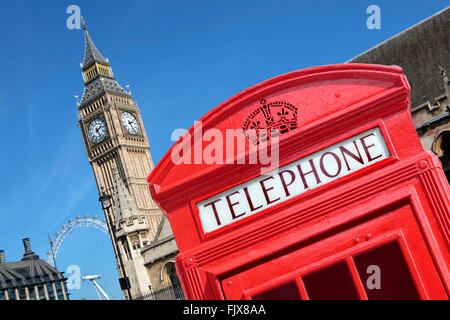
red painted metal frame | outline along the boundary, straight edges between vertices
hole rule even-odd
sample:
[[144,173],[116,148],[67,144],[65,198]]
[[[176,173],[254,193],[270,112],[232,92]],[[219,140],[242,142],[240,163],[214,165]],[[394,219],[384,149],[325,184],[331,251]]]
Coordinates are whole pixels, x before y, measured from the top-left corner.
[[[307,294],[303,287],[301,277],[324,268],[340,261],[345,261],[355,272],[351,275],[355,278],[355,283],[361,285],[361,279],[356,271],[352,256],[364,253],[388,243],[397,240],[405,257],[408,267],[415,282],[421,284],[417,287],[419,295],[423,299],[436,298],[441,299],[446,297],[446,294],[442,287],[440,291],[428,293],[427,290],[431,286],[425,286],[423,276],[429,278],[429,274],[423,271],[424,268],[434,264],[430,261],[426,264],[421,266],[419,271],[417,263],[422,261],[425,257],[419,256],[413,257],[412,253],[404,234],[403,230],[394,230],[389,232],[382,232],[379,234],[371,234],[372,237],[368,239],[361,239],[360,243],[350,244],[354,238],[350,238],[347,245],[345,245],[346,249],[337,251],[336,254],[330,255],[323,254],[323,257],[312,264],[301,262],[305,266],[286,273],[277,278],[272,278],[268,281],[260,284],[256,287],[251,286],[251,289],[241,290],[245,299],[251,299],[251,297],[268,289],[276,287],[295,278],[301,290],[300,291],[303,298],[307,300]],[[361,299],[367,299],[366,293],[362,286],[358,286],[358,293]],[[308,258],[300,248],[299,252],[293,251],[287,254],[293,254],[306,256],[301,260],[307,260]],[[389,211],[383,213],[375,224],[386,223],[383,215],[391,213]],[[345,233],[341,233],[333,236],[340,237],[341,244],[347,237]],[[266,274],[260,272],[258,281],[268,277]],[[440,282],[435,279],[426,279],[427,282]],[[274,261],[278,268],[281,265],[276,258]],[[364,234],[364,228],[358,227],[362,230],[358,233]],[[405,214],[405,207],[400,207],[404,212],[400,214]],[[229,278],[223,280],[226,284]],[[368,222],[374,224],[370,219]],[[415,235],[421,237],[420,233]],[[391,216],[388,220],[393,220]],[[356,233],[353,229],[352,233]],[[407,237],[411,238],[411,234]]]
[[[350,251],[361,253],[390,242],[394,240],[401,240],[400,243],[402,247],[402,250],[407,251],[405,242],[404,237],[401,232],[393,232],[387,234],[381,239],[376,239],[375,242],[371,241],[371,243],[363,248],[353,249],[349,249],[343,252],[339,252],[337,256],[328,257],[314,266],[308,266],[300,270],[295,270],[287,274],[285,274],[280,278],[275,279],[269,283],[263,284],[256,288],[243,290],[243,294],[246,300],[251,300],[251,297],[268,289],[276,287],[284,283],[288,282],[293,275],[297,275],[295,280],[300,288],[300,293],[303,299],[307,300],[308,296],[302,280],[300,276],[317,271],[342,260],[346,261],[352,271],[352,277],[357,279],[357,283],[362,282],[356,270],[355,265],[351,256],[344,257]],[[361,300],[367,300],[367,296],[364,288],[358,286],[358,293],[360,296]],[[406,251],[406,256],[408,261],[408,266],[412,267],[413,263],[410,253]],[[422,286],[419,289],[422,297],[427,297]],[[412,276],[417,278],[417,271]]]
[[[262,98],[268,101],[287,101],[299,108],[298,129],[280,137],[280,166],[289,163],[372,128],[379,127],[391,154],[388,158],[240,220],[207,234],[203,232],[196,203],[261,175],[261,165],[240,164],[224,165],[217,164],[175,165],[171,160],[172,147],[150,174],[148,180],[153,198],[168,216],[180,252],[176,262],[178,274],[186,299],[225,299],[222,282],[253,267],[294,251],[318,237],[338,229],[345,237],[348,231],[343,227],[351,223],[357,224],[377,212],[395,210],[400,204],[410,206],[434,264],[434,272],[442,284],[429,287],[417,280],[417,286],[422,298],[447,298],[450,291],[450,217],[450,190],[438,158],[423,149],[413,126],[410,114],[409,86],[400,67],[357,64],[346,64],[318,67],[297,71],[271,79],[247,89],[226,101],[201,118],[203,130],[214,128],[220,130],[241,128],[243,122]],[[409,255],[415,260],[422,259],[414,254],[414,248],[408,248]],[[308,297],[305,288],[298,282],[302,298]],[[242,298],[249,298],[253,293],[244,288]],[[368,298],[359,287],[360,299]],[[261,291],[271,284],[260,283]],[[194,137],[194,127],[187,132]],[[181,138],[175,145],[185,143]],[[193,141],[188,141],[188,146],[192,148]],[[280,278],[286,277],[280,269]]]

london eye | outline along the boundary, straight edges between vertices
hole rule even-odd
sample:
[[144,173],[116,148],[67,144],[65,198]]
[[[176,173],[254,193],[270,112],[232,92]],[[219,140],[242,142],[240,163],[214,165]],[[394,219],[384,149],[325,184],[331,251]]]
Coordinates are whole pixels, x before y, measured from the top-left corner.
[[82,216],[79,215],[63,224],[57,232],[51,238],[49,234],[50,249],[47,253],[47,262],[56,267],[61,271],[65,271],[65,276],[68,277],[67,284],[72,299],[98,299],[98,294],[97,287],[90,284],[92,281],[82,281],[86,276],[94,274],[101,275],[103,288],[113,300],[124,298],[119,286],[117,269],[115,267],[115,262],[114,253],[108,231],[108,227],[105,221],[97,216],[86,215]]

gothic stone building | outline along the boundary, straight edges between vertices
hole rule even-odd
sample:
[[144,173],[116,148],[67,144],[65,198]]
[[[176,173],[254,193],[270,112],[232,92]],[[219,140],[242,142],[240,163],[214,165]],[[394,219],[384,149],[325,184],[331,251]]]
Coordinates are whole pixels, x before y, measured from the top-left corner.
[[364,63],[388,65],[396,65],[402,67],[411,87],[411,105],[412,117],[418,134],[425,149],[430,150],[440,157],[446,177],[450,180],[450,43],[450,7],[447,8],[354,58],[348,62],[355,63]]
[[134,299],[163,286],[170,286],[173,281],[174,259],[178,251],[170,226],[159,208],[150,195],[147,177],[154,166],[150,152],[150,146],[141,116],[141,111],[129,91],[124,90],[115,79],[108,59],[103,57],[92,41],[86,27],[83,26],[85,38],[85,49],[84,60],[81,66],[84,83],[84,92],[78,104],[78,122],[82,135],[88,160],[92,167],[99,193],[102,197],[110,200],[111,205],[103,207],[116,258],[121,286],[126,299]]
[[68,300],[69,294],[66,287],[66,282],[67,278],[64,277],[62,272],[60,272],[45,261],[40,259],[31,249],[30,240],[26,237],[23,241],[25,252],[21,261],[13,262],[6,262],[4,250],[0,250],[0,300]]

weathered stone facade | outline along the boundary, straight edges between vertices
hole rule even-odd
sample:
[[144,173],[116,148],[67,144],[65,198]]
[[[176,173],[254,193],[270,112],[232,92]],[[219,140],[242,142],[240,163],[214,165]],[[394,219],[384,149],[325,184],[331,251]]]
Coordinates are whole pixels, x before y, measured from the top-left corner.
[[147,268],[148,275],[152,284],[152,290],[172,285],[176,285],[179,283],[172,283],[176,279],[172,278],[175,274],[175,258],[178,251],[175,241],[171,231],[169,222],[165,217],[164,220],[161,224],[155,241],[146,247],[142,248],[141,252],[144,258],[144,264],[148,266],[153,266],[153,268]]

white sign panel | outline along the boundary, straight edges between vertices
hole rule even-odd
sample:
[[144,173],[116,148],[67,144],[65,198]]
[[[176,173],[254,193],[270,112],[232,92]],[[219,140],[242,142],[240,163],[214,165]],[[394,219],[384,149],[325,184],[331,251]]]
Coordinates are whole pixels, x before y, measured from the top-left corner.
[[345,176],[389,157],[389,151],[379,128],[376,127],[305,157],[282,167],[275,171],[251,180],[197,203],[200,218],[204,232],[209,233],[234,222],[266,209],[305,192]]

